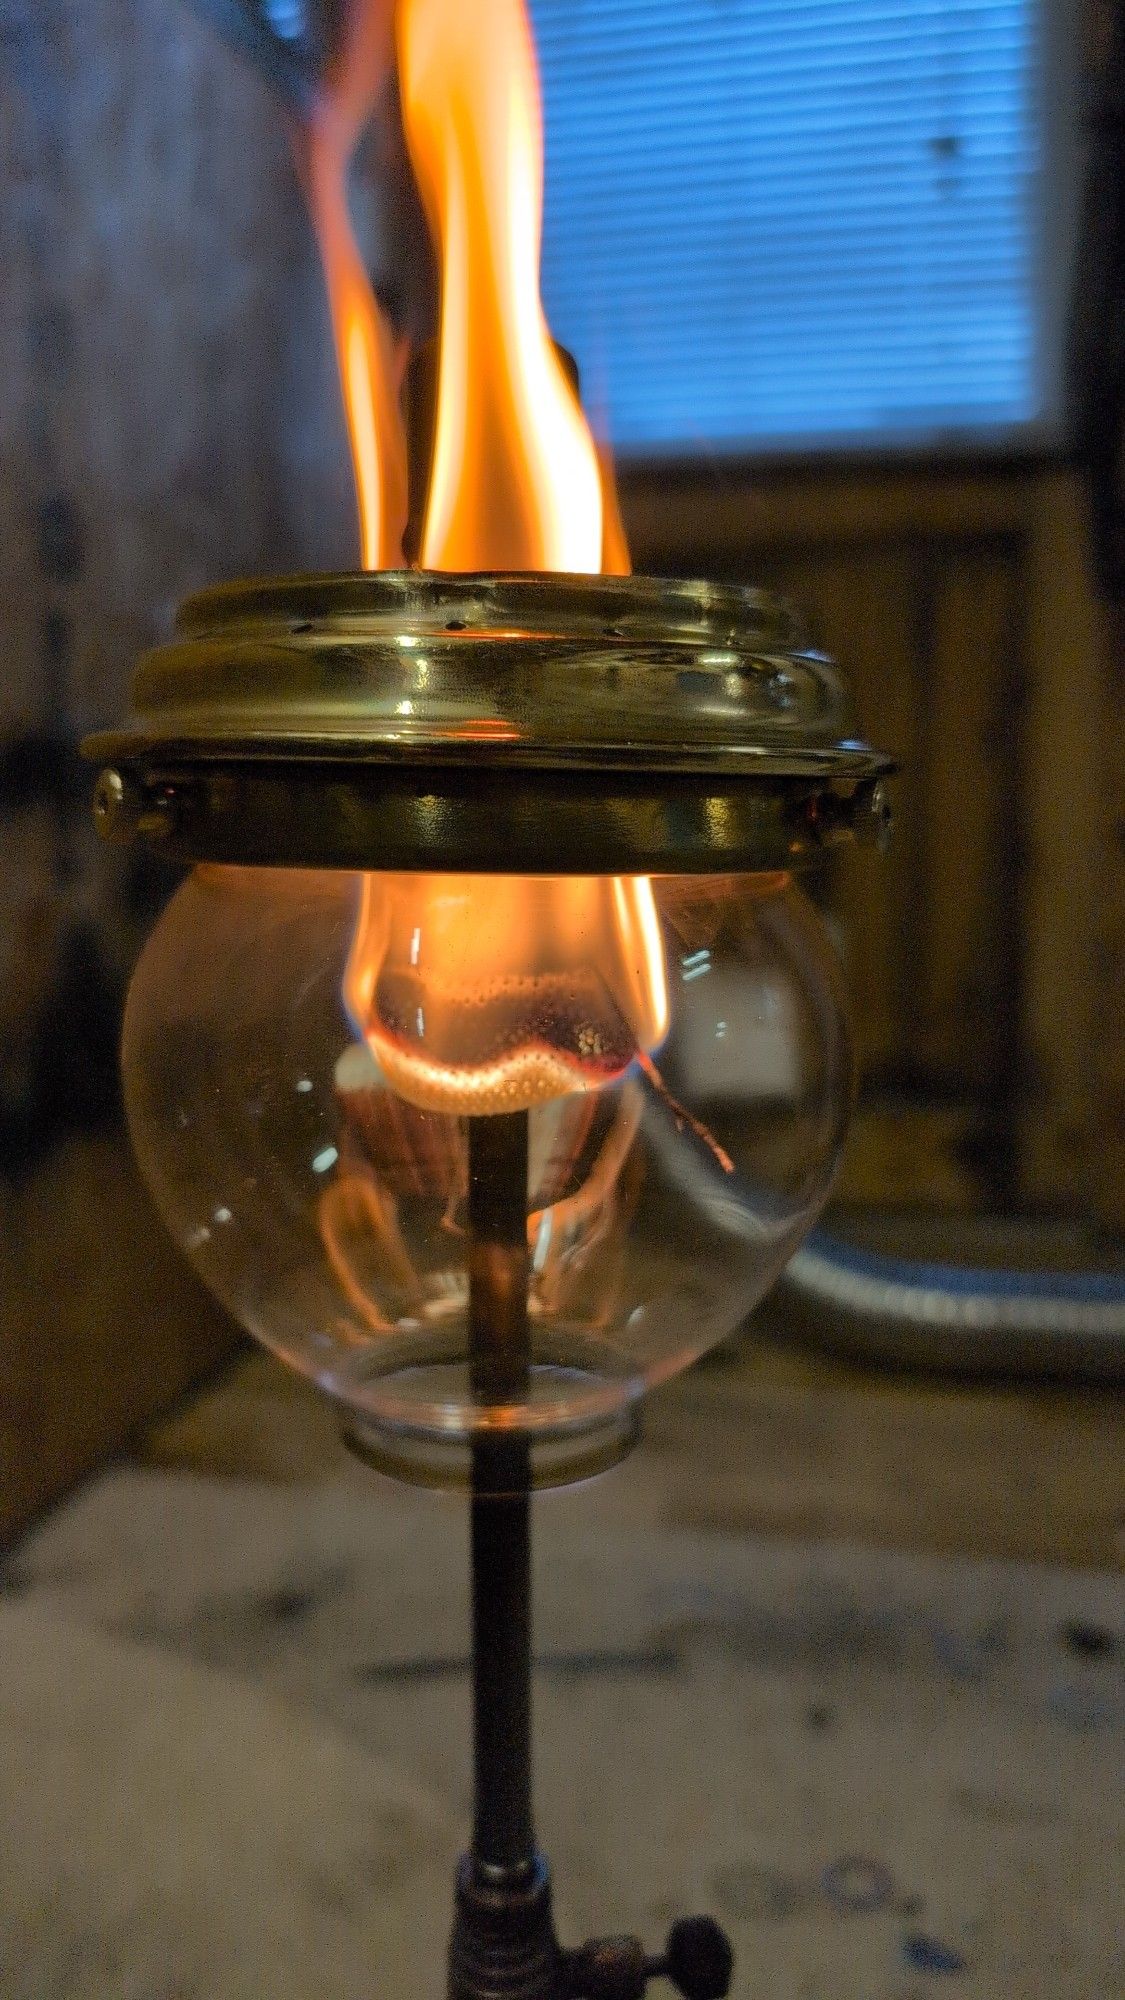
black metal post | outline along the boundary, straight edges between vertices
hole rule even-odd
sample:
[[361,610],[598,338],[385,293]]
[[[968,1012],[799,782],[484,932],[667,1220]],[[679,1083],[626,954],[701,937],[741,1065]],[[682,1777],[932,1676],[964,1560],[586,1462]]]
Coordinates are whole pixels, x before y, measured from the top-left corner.
[[553,1928],[547,1867],[535,1850],[531,1800],[531,1658],[530,1466],[527,1436],[504,1427],[504,1410],[524,1399],[529,1379],[527,1208],[528,1192],[528,1119],[522,1112],[469,1119],[469,1342],[473,1387],[478,1401],[493,1406],[495,1422],[481,1429],[473,1442],[471,1519],[474,1746],[474,1816],[472,1849],[461,1862],[450,1954],[449,2000],[559,2000],[563,1990],[563,1963]]
[[[479,1872],[526,1873],[532,1861],[531,1754],[530,1488],[528,1441],[499,1427],[478,1435],[473,1445],[471,1510],[475,1792],[473,1856]],[[527,1312],[528,1260],[526,1237],[528,1150],[528,1114],[521,1112],[469,1120],[470,1352],[474,1393],[481,1402],[496,1406],[497,1417],[527,1393],[530,1364]]]

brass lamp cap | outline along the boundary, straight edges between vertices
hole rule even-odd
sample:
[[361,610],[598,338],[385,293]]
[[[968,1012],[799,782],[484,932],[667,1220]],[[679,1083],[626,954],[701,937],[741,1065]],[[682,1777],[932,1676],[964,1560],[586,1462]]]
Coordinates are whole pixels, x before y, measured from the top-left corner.
[[654,579],[400,571],[299,577],[217,586],[186,601],[171,641],[140,660],[127,727],[88,739],[83,753],[104,765],[94,808],[108,838],[153,840],[173,859],[317,867],[610,873],[779,868],[830,842],[883,832],[887,817],[881,782],[890,764],[856,737],[845,682],[832,662],[809,648],[792,609],[764,593],[738,586]]

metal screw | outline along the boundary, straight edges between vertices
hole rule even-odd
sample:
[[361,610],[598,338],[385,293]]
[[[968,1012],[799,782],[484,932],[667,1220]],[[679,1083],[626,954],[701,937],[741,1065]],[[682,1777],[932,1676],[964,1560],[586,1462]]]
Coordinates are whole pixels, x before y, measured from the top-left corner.
[[104,769],[97,778],[93,800],[93,815],[98,832],[109,844],[126,846],[139,836],[152,840],[162,840],[171,831],[172,817],[169,799],[147,795],[133,779],[113,769]]
[[100,773],[96,783],[93,800],[93,814],[97,829],[102,838],[113,844],[128,844],[134,836],[137,816],[136,801],[131,795],[133,790],[116,770],[106,769]]
[[872,785],[859,788],[853,802],[853,824],[857,840],[874,844],[880,852],[885,852],[890,842],[893,829],[893,811],[885,782],[881,778]]

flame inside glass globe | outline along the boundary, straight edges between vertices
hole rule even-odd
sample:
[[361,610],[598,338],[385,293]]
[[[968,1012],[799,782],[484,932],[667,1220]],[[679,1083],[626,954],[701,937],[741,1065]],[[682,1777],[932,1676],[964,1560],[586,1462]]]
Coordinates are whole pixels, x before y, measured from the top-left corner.
[[488,878],[462,874],[375,874],[364,877],[359,916],[345,974],[345,1002],[358,1034],[366,1040],[389,1087],[422,1108],[476,1116],[521,1110],[563,1095],[606,1087],[622,1077],[640,1050],[653,1048],[667,1031],[667,991],[659,923],[649,878]]
[[[497,1420],[576,1464],[631,1425],[639,1399],[737,1327],[795,1249],[828,1195],[851,1107],[850,1041],[834,952],[816,912],[788,876],[545,877],[377,874],[202,866],[175,895],[144,950],[129,994],[123,1046],[127,1112],[138,1157],[168,1226],[213,1291],[250,1332],[332,1395],[367,1434],[398,1440],[434,1478]],[[515,1114],[527,1119],[526,1232],[530,1362],[525,1386],[498,1411],[475,1388],[469,1347],[471,1122]]]

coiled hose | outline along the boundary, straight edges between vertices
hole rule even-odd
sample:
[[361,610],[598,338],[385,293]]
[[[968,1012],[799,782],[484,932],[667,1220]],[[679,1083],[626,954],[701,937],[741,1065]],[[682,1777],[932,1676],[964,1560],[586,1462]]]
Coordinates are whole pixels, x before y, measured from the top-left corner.
[[1125,1382],[1125,1270],[1064,1272],[985,1268],[925,1261],[885,1254],[845,1242],[827,1230],[816,1230],[788,1264],[777,1291],[787,1321],[815,1345],[883,1365],[939,1371],[966,1377],[1005,1376],[1111,1384]]

